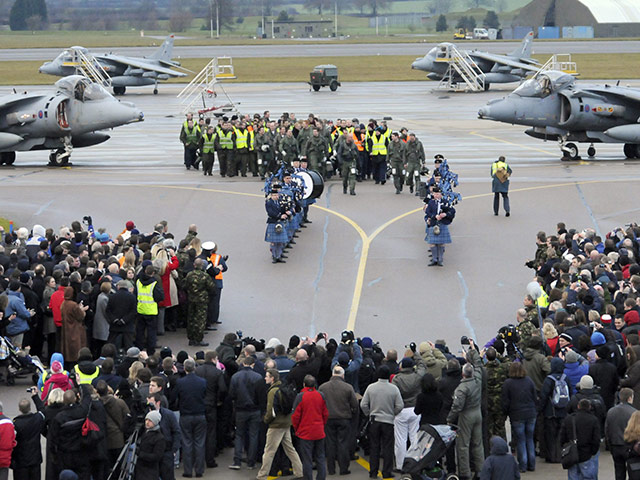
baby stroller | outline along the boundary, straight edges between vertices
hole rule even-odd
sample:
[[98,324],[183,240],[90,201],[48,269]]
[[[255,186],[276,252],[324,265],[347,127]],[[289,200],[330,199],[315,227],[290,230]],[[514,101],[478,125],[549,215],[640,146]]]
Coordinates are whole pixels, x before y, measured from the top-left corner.
[[458,480],[458,476],[453,473],[447,475],[441,465],[442,458],[445,454],[448,448],[456,438],[456,432],[450,425],[431,425],[427,424],[420,427],[417,436],[417,442],[411,445],[404,460],[402,467],[402,480],[425,480],[429,479],[448,480]]
[[44,372],[46,370],[37,356],[33,357],[22,351],[13,345],[8,337],[0,336],[0,367],[6,367],[6,384],[11,385],[15,384],[15,378],[23,378],[27,375],[32,375],[33,384],[36,384],[38,380]]

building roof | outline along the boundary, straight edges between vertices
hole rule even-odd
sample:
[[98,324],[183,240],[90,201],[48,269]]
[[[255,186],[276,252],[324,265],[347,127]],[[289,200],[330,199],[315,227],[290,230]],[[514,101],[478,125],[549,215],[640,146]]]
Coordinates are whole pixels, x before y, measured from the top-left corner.
[[577,0],[587,7],[598,23],[640,23],[640,2],[637,0]]

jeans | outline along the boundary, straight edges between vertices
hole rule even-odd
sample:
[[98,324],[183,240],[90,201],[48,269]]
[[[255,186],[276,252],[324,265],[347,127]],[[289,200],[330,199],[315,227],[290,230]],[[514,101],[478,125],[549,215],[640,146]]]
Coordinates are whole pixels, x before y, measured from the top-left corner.
[[597,480],[598,476],[598,452],[596,455],[585,461],[573,466],[569,468],[568,473],[568,480]]
[[261,421],[260,411],[236,411],[236,430],[234,454],[234,465],[240,465],[244,446],[246,442],[246,437],[248,436],[247,466],[255,467],[257,453],[258,441],[258,434]]
[[494,196],[493,209],[495,214],[499,214],[499,204],[500,196],[502,196],[505,213],[510,213],[510,206],[509,201],[508,192],[494,192]]
[[299,438],[299,444],[300,456],[303,468],[303,478],[306,480],[313,480],[313,462],[315,461],[317,468],[316,480],[326,480],[325,438],[318,440],[305,440]]
[[182,433],[182,454],[183,458],[184,474],[192,475],[195,468],[195,475],[203,475],[205,468],[205,449],[206,427],[206,420],[205,415],[181,415],[179,421]]
[[523,472],[527,470],[531,471],[535,470],[535,455],[534,434],[536,421],[536,417],[519,421],[511,421],[512,432],[517,446],[517,454],[520,471]]

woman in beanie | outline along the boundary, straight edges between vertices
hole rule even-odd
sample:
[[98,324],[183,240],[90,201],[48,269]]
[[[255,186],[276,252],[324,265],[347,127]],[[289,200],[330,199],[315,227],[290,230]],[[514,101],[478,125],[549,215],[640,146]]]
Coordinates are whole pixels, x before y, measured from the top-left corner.
[[159,468],[165,449],[165,439],[160,429],[161,413],[155,410],[148,412],[145,418],[145,431],[142,436],[138,448],[138,457],[135,470],[135,480],[157,480],[159,477]]

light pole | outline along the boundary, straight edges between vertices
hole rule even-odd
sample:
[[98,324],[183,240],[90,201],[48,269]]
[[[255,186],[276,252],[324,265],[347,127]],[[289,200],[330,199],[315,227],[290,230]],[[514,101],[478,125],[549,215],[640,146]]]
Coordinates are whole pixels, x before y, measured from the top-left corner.
[[221,0],[216,0],[216,38],[219,38],[220,34],[220,30],[219,13],[219,1]]
[[265,26],[264,7],[264,0],[261,1],[261,5],[262,29],[262,36],[265,36],[266,38],[265,31]]
[[334,38],[337,38],[338,30],[338,13],[337,0],[335,0],[334,7]]
[[210,38],[213,38],[213,0],[211,0],[209,1],[210,5]]

